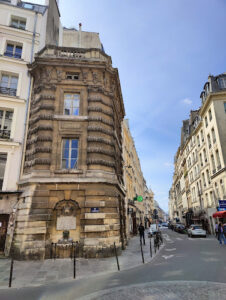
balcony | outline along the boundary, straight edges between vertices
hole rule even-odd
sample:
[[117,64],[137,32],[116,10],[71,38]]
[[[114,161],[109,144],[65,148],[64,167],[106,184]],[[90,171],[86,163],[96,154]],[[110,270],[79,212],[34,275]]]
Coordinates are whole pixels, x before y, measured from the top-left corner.
[[0,138],[3,139],[9,139],[10,137],[10,135],[11,131],[9,130],[3,130],[5,129],[1,130],[0,128]]
[[3,94],[12,96],[16,96],[17,91],[18,90],[13,88],[1,87],[0,85],[0,93]]

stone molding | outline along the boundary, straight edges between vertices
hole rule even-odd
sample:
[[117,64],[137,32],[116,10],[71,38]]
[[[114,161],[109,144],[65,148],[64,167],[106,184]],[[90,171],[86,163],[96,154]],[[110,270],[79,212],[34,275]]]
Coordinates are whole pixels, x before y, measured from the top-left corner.
[[102,99],[98,97],[89,97],[88,100],[89,103],[93,102],[97,102],[102,104],[113,109],[113,105],[109,103],[108,103]]
[[46,158],[37,158],[31,161],[26,161],[24,165],[25,169],[27,167],[30,167],[36,165],[49,165],[51,164],[51,160]]
[[41,120],[51,120],[53,119],[53,115],[41,114],[37,116],[31,119],[30,118],[29,125],[32,125],[37,122]]
[[31,135],[37,133],[39,131],[53,131],[53,127],[50,125],[39,125],[32,129],[29,129],[28,134]]
[[97,142],[102,143],[115,147],[115,143],[114,142],[100,137],[92,136],[88,136],[87,139],[88,142]]
[[91,116],[89,116],[88,119],[90,121],[96,122],[100,122],[106,125],[108,125],[112,127],[114,127],[114,125],[113,121],[110,121],[105,119],[101,117]]
[[101,148],[93,147],[88,147],[87,149],[87,153],[98,153],[106,155],[113,157],[115,157],[115,152],[113,150],[109,150]]
[[35,143],[40,141],[43,142],[47,141],[48,142],[52,142],[52,137],[50,136],[38,136],[32,139],[28,140],[27,141],[27,145],[31,145]]
[[114,161],[109,161],[101,159],[87,159],[87,165],[102,165],[115,168],[116,164]]
[[114,131],[110,130],[104,128],[99,126],[95,126],[89,125],[87,129],[88,131],[92,131],[96,132],[95,131],[104,133],[113,137],[115,137],[115,135]]
[[55,96],[49,95],[47,95],[43,94],[45,95],[40,95],[37,99],[32,102],[33,105],[35,105],[42,100],[51,100],[55,101]]
[[113,117],[113,113],[112,111],[110,112],[101,108],[102,107],[98,107],[88,106],[88,112],[98,112],[102,113],[111,117]]

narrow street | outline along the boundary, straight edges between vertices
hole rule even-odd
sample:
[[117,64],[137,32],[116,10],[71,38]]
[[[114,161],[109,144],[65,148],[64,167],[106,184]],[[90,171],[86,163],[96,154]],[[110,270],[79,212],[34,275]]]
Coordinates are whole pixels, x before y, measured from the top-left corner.
[[151,262],[132,269],[115,273],[92,277],[55,285],[48,285],[35,288],[13,289],[2,289],[0,295],[0,299],[33,299],[109,299],[148,299],[147,296],[154,296],[150,299],[183,299],[226,299],[226,258],[225,253],[226,249],[226,245],[219,245],[217,241],[214,237],[200,238],[188,238],[187,235],[178,234],[168,229],[164,229],[163,232],[165,246]]

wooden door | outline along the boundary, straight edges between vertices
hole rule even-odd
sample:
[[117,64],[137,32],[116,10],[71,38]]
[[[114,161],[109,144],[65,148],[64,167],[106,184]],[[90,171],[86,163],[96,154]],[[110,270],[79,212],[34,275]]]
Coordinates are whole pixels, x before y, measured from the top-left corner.
[[9,215],[5,214],[1,214],[3,215],[0,215],[0,251],[4,251],[5,245],[6,236],[7,232],[8,223],[9,219]]

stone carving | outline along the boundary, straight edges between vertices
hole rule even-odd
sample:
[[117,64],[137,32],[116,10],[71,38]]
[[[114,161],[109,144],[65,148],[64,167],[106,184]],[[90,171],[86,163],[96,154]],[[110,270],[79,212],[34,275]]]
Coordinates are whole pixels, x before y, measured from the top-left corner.
[[56,229],[59,230],[72,230],[76,229],[76,217],[74,216],[58,216],[57,219]]
[[62,79],[63,72],[59,69],[56,70],[57,77],[57,81],[60,82]]
[[56,204],[55,209],[57,212],[57,216],[75,216],[76,214],[76,209],[80,208],[79,207],[77,202],[72,200],[62,200]]

